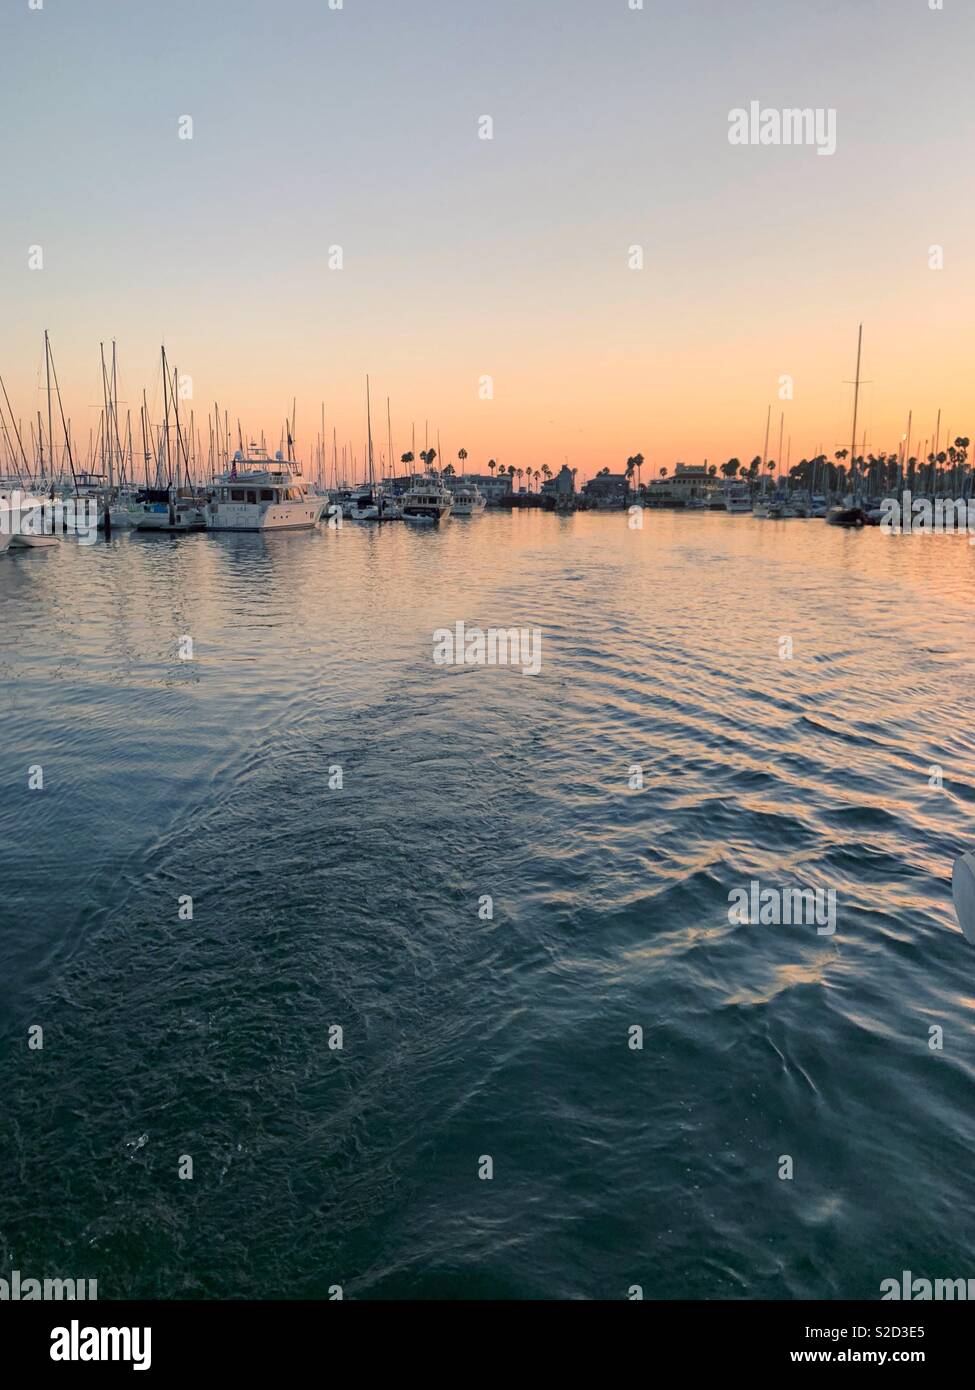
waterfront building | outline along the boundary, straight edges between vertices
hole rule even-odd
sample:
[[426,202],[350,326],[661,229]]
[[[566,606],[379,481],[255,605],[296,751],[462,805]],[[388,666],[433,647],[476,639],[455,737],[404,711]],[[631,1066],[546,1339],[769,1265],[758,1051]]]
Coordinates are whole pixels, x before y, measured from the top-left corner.
[[647,506],[673,509],[688,508],[708,508],[714,502],[720,507],[724,502],[718,500],[721,493],[722,483],[717,477],[710,474],[707,465],[688,465],[678,461],[673,476],[653,480],[645,489],[645,498]]

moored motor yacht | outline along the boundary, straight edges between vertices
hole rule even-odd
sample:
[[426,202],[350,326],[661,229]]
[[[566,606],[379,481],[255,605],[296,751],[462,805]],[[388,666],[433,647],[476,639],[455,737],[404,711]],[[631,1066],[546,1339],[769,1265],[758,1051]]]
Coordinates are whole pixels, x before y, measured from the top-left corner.
[[736,483],[724,487],[724,507],[727,513],[734,515],[752,514],[752,503],[749,485],[745,483]]
[[451,515],[452,507],[451,493],[436,480],[425,478],[417,478],[401,499],[402,518],[407,521],[420,524],[437,524]]
[[247,460],[238,452],[229,471],[217,477],[204,510],[207,530],[236,531],[259,531],[312,528],[318,524],[328,504],[327,493],[312,495],[301,478],[299,466],[278,453],[273,460],[262,454],[255,456],[252,450]]
[[452,488],[452,496],[451,515],[456,516],[478,516],[486,509],[486,499],[475,484],[462,483]]

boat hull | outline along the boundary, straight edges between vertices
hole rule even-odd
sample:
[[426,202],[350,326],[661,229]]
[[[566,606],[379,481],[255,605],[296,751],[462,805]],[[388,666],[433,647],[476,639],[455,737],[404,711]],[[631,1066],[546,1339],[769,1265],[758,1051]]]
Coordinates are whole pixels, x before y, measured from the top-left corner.
[[828,513],[826,518],[827,524],[848,529],[862,529],[867,523],[865,515],[859,507],[846,508],[838,507]]
[[50,548],[60,544],[59,538],[52,535],[39,535],[21,533],[13,535],[9,539],[11,548]]
[[436,525],[451,516],[451,508],[439,510],[433,507],[427,508],[418,507],[403,507],[402,520],[416,524],[427,525]]
[[323,504],[316,502],[272,505],[261,515],[258,507],[250,504],[231,504],[221,503],[208,508],[205,525],[207,530],[218,531],[263,532],[283,530],[313,530],[321,519]]

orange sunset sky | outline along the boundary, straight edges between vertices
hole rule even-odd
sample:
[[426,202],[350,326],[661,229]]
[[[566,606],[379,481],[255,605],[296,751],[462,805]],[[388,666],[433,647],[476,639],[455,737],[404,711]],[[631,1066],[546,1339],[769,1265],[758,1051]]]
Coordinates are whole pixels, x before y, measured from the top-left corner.
[[[770,455],[777,456],[780,409],[793,459],[848,446],[858,323],[865,327],[860,436],[872,451],[898,448],[911,408],[915,454],[942,415],[942,433],[975,435],[969,374],[975,198],[969,171],[975,125],[969,93],[975,11],[959,2],[933,12],[925,0],[798,3],[615,3],[350,0],[337,12],[317,0],[147,3],[90,0],[83,6],[48,0],[41,12],[5,5],[0,25],[5,60],[5,208],[0,230],[1,372],[21,420],[43,408],[43,329],[50,329],[66,409],[83,455],[102,406],[98,343],[118,342],[122,409],[137,410],[145,386],[156,422],[162,415],[158,345],[191,383],[205,452],[213,401],[273,445],[296,396],[298,456],[311,461],[324,400],[329,438],[363,452],[366,372],[372,383],[377,460],[386,450],[385,396],[390,396],[395,454],[440,434],[443,458],[556,468],[566,459],[584,478],[642,451],[645,481],[659,467],[762,453],[767,406],[774,407]],[[807,147],[737,147],[728,142],[729,112],[756,99],[768,107],[836,108],[837,151],[828,158]],[[794,400],[778,400],[782,375],[794,378]],[[477,138],[482,115],[494,119],[493,140]],[[633,245],[644,248],[644,270],[627,265]],[[29,247],[43,248],[43,269],[29,269]],[[481,377],[493,378],[494,400],[479,398]],[[193,139],[178,138],[182,116],[193,117]],[[342,246],[343,269],[328,268],[332,246]],[[934,245],[943,247],[944,270],[929,268]]]

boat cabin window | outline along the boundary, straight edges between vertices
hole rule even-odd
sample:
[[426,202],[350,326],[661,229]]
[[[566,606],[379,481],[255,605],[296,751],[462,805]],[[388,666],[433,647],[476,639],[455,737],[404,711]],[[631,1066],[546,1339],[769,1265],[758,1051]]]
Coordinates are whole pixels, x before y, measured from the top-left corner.
[[265,488],[260,491],[260,498],[262,502],[274,500],[274,493],[272,489]]
[[237,502],[243,502],[245,499],[245,492],[241,489],[232,489],[230,495],[232,501]]
[[249,504],[257,504],[257,492],[253,490],[249,490],[246,495],[246,499]]

